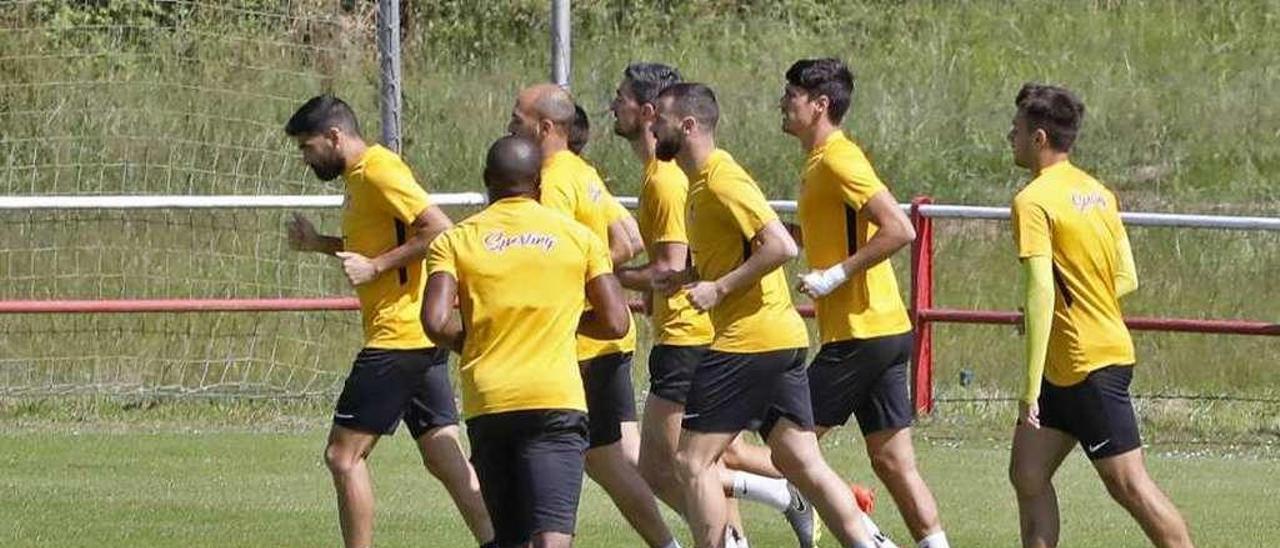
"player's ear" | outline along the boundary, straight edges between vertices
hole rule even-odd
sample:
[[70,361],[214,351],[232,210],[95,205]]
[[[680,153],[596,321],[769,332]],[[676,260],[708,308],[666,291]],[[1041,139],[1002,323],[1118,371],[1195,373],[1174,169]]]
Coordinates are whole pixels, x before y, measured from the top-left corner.
[[1037,149],[1042,149],[1049,148],[1049,142],[1047,132],[1041,128],[1037,128],[1032,131],[1031,137],[1033,143]]
[[812,100],[817,114],[825,116],[830,107],[830,98],[826,95],[819,95]]
[[656,107],[651,103],[644,103],[640,105],[640,114],[643,119],[653,121],[656,117]]
[[334,126],[328,128],[324,133],[325,138],[335,147],[337,147],[342,134],[341,128]]
[[681,119],[681,129],[686,135],[691,134],[694,132],[698,125],[697,121],[693,116],[688,116]]
[[554,130],[555,123],[551,120],[544,118],[540,118],[537,123],[538,134],[539,136],[551,134]]

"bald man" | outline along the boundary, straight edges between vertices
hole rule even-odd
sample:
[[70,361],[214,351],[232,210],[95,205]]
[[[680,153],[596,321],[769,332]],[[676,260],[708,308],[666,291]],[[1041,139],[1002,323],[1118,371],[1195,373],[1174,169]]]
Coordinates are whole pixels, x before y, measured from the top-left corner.
[[[586,454],[586,473],[608,493],[622,514],[650,547],[677,546],[658,509],[653,492],[638,471],[639,438],[634,391],[631,381],[631,360],[635,345],[635,329],[632,323],[625,336],[611,340],[582,335],[578,337],[577,354],[585,386],[589,416],[589,448]],[[541,169],[541,203],[577,221],[609,244],[613,264],[623,264],[637,255],[644,244],[627,235],[638,232],[627,228],[635,221],[608,191],[596,170],[569,149],[568,143],[575,117],[575,103],[569,92],[553,84],[538,84],[519,92],[508,127],[511,134],[528,138],[537,143],[543,158]]]
[[[590,230],[536,203],[541,156],[534,142],[512,135],[498,140],[489,150],[484,177],[490,206],[440,235],[430,246],[428,287],[421,320],[429,337],[437,344],[461,354],[459,374],[473,460],[499,546],[569,547],[573,541],[587,439],[586,399],[577,366],[575,332],[607,339],[621,337],[629,328],[629,315],[620,285],[613,276],[606,246]],[[455,297],[462,312],[460,323],[453,314]]]

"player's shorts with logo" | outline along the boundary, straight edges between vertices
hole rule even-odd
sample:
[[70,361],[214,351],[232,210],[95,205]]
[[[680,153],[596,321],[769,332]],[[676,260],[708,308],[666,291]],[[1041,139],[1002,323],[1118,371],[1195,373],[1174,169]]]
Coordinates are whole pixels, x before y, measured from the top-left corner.
[[812,429],[814,425],[810,395],[804,362],[806,349],[796,348],[754,353],[737,353],[709,350],[695,372],[686,403],[682,427],[694,432],[717,433],[756,430],[764,439],[783,416],[803,429]]
[[884,430],[909,427],[914,419],[909,390],[908,364],[910,359],[912,335],[908,333],[863,339],[852,339],[824,344],[807,370],[816,425],[827,427],[843,426],[851,415],[855,416],[864,435]]
[[600,356],[580,362],[580,367],[583,378],[589,415],[589,433],[590,449],[615,443],[621,439],[621,422],[635,422],[637,417],[633,385],[631,375],[632,353],[624,352]]
[[371,433],[385,435],[393,434],[402,419],[415,439],[428,431],[441,426],[458,424],[458,412],[448,374],[448,351],[440,348],[408,349],[387,349],[365,348],[358,353],[336,405],[333,422],[340,426]]
[[581,490],[588,431],[586,414],[579,411],[548,409],[497,413],[477,416],[467,420],[467,430],[472,451],[471,460],[481,485],[482,495],[500,546],[522,546],[536,534],[546,532],[574,533]]
[[1132,365],[1114,365],[1091,371],[1084,380],[1072,386],[1060,387],[1043,380],[1039,400],[1039,419],[1042,426],[1063,431],[1079,441],[1089,459],[1095,460],[1121,454],[1140,447],[1141,443],[1138,425],[1129,393],[1133,370]]

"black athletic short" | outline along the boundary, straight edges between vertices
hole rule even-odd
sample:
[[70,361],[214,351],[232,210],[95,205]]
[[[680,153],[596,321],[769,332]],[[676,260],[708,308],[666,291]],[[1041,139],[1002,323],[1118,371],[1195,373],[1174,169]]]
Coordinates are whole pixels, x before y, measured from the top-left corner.
[[584,383],[589,416],[589,448],[601,447],[621,440],[621,422],[635,422],[637,416],[633,384],[631,377],[632,354],[627,352],[599,356],[579,363]]
[[863,435],[885,430],[909,427],[913,419],[912,403],[910,398],[908,370],[912,343],[911,333],[864,339],[853,339],[823,344],[807,371],[815,421],[818,426],[831,427],[845,425],[851,414],[855,416]]
[[681,405],[685,404],[692,381],[694,372],[708,350],[707,346],[654,345],[649,356],[650,394]]
[[334,424],[348,428],[383,435],[393,434],[402,418],[411,435],[416,439],[428,431],[441,426],[458,424],[458,412],[448,374],[448,351],[440,348],[411,349],[407,350],[364,348],[358,354],[338,399],[333,416]]
[[1090,460],[1096,460],[1121,454],[1140,447],[1141,441],[1137,421],[1128,390],[1132,379],[1133,366],[1109,366],[1091,372],[1081,383],[1061,388],[1043,380],[1038,404],[1040,425],[1065,432],[1078,440]]
[[810,396],[804,361],[806,349],[797,348],[757,353],[734,353],[709,350],[696,370],[686,404],[681,427],[696,432],[739,432],[743,430],[756,430],[765,441],[779,419],[785,417],[803,429],[812,429],[814,425]]
[[588,417],[578,410],[532,410],[489,414],[468,419],[467,428],[471,449],[471,460],[480,482],[482,494],[500,546],[521,546],[538,533],[549,532],[574,534],[584,469],[584,455],[587,448]]

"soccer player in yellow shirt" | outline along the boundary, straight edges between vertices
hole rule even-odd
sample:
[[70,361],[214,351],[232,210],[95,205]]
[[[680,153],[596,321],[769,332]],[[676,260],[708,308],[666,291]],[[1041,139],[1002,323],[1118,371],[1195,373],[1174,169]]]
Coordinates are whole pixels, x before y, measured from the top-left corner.
[[826,463],[817,446],[804,359],[809,340],[804,323],[793,307],[782,266],[798,254],[796,245],[752,178],[726,151],[716,148],[715,131],[720,111],[713,91],[703,84],[683,83],[670,86],[657,97],[657,118],[651,129],[656,138],[655,155],[659,161],[675,161],[689,179],[687,229],[693,269],[666,275],[654,281],[669,294],[683,285],[692,307],[708,313],[715,333],[711,345],[696,368],[686,402],[677,452],[677,467],[685,500],[685,514],[699,547],[725,546],[726,505],[715,463],[727,447],[743,430],[756,430],[772,449],[772,458],[785,477],[807,497],[844,547],[873,547],[875,542],[864,526],[852,492]]
[[808,154],[802,178],[798,208],[802,245],[811,272],[801,277],[800,290],[814,299],[821,347],[807,371],[818,437],[856,416],[873,470],[889,491],[919,548],[947,548],[933,495],[917,470],[911,436],[912,404],[908,391],[912,328],[888,257],[915,239],[914,229],[890,191],[880,180],[863,152],[839,127],[849,107],[854,86],[852,73],[842,61],[832,58],[798,60],[786,72],[786,82],[780,104],[783,131],[797,138]]
[[[637,215],[648,262],[615,270],[624,287],[645,292],[651,302],[650,311],[655,341],[649,356],[650,389],[644,408],[640,453],[640,470],[659,497],[678,512],[684,507],[674,467],[681,418],[694,371],[712,342],[713,332],[708,314],[694,310],[682,290],[669,296],[652,294],[653,277],[685,269],[690,259],[685,219],[688,179],[674,162],[657,161],[652,125],[656,117],[654,102],[659,93],[682,80],[676,68],[657,63],[634,63],[626,67],[610,108],[615,117],[614,132],[629,141],[631,148],[644,167]],[[814,532],[812,508],[782,477],[770,461],[768,448],[748,444],[739,437],[727,448],[723,461],[733,461],[744,469],[722,471],[726,495],[759,502],[782,512],[802,543],[812,544]],[[729,522],[742,545],[743,524],[734,504],[729,507]]]
[[[605,489],[626,519],[650,547],[665,547],[675,542],[659,511],[651,489],[641,476],[637,468],[639,435],[631,376],[631,359],[635,346],[635,330],[633,325],[622,338],[606,340],[586,335],[579,337],[578,354],[586,387],[590,420],[590,446],[586,458],[586,473]],[[595,169],[568,148],[568,141],[575,114],[573,98],[567,91],[553,84],[538,84],[519,92],[508,126],[508,132],[536,141],[543,155],[540,201],[543,205],[581,223],[609,245],[614,265],[625,263],[641,251],[629,235],[630,215],[608,191]]]
[[1011,452],[1010,477],[1017,496],[1023,546],[1056,547],[1059,539],[1059,514],[1052,476],[1078,442],[1113,498],[1137,520],[1151,542],[1160,547],[1191,547],[1188,530],[1178,510],[1150,478],[1145,467],[1138,427],[1129,392],[1135,360],[1133,345],[1122,316],[1119,298],[1137,288],[1136,270],[1126,231],[1120,220],[1115,196],[1094,178],[1070,163],[1069,156],[1084,116],[1085,106],[1072,92],[1062,87],[1028,84],[1019,91],[1009,139],[1016,165],[1030,170],[1035,178],[1015,196],[1012,209],[1013,231],[1025,281],[1026,381],[1019,398],[1019,414]]
[[[630,315],[603,242],[582,225],[538,204],[541,155],[534,141],[511,135],[494,142],[487,155],[484,178],[491,205],[442,234],[432,243],[428,260],[429,278],[422,323],[432,340],[459,353],[463,406],[476,468],[500,546],[568,547],[572,544],[588,439],[587,400],[578,369],[575,332],[610,340],[626,334]],[[461,312],[461,322],[454,317],[455,298]],[[592,306],[584,312],[584,300]]]
[[365,144],[353,109],[336,97],[325,95],[310,99],[298,109],[285,126],[285,132],[296,141],[303,158],[318,178],[328,181],[342,176],[347,190],[343,208],[342,237],[321,236],[307,219],[295,213],[287,228],[290,248],[337,256],[360,300],[365,340],[338,399],[324,456],[334,480],[344,541],[347,547],[372,545],[374,497],[366,458],[381,436],[392,434],[402,419],[419,448],[426,468],[446,487],[476,539],[488,546],[494,535],[479,492],[477,479],[460,446],[457,413],[448,373],[448,350],[435,347],[426,337],[419,319],[424,281],[422,267],[428,244],[452,222],[433,204],[400,157],[382,146]]

